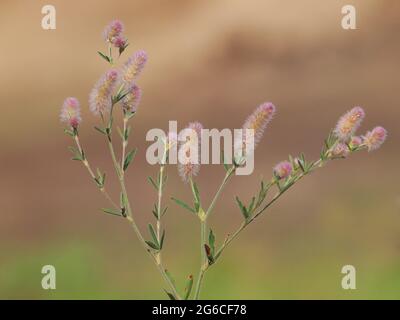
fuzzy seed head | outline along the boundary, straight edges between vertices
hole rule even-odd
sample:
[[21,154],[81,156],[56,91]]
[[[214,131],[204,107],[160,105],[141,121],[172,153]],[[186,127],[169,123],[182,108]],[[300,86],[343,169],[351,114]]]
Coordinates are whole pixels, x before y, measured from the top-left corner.
[[128,59],[123,68],[123,80],[127,83],[131,83],[135,80],[136,80],[142,71],[147,61],[147,54],[144,50],[140,50]]
[[125,111],[128,111],[132,113],[137,111],[137,108],[139,104],[141,99],[142,93],[141,89],[135,84],[128,89],[128,93],[126,95],[122,100],[122,106]]
[[384,142],[387,136],[387,131],[384,127],[379,126],[377,127],[365,134],[363,143],[368,147],[368,151],[372,151],[378,149]]
[[124,29],[124,27],[121,21],[117,20],[115,20],[111,22],[106,26],[103,33],[104,39],[106,41],[113,43],[115,39],[121,35]]
[[250,129],[254,130],[254,145],[256,146],[261,140],[265,130],[268,124],[272,119],[276,111],[276,107],[272,103],[269,102],[262,104],[248,117],[243,126],[243,129]]
[[98,81],[92,90],[89,97],[89,106],[91,111],[96,115],[104,114],[110,112],[112,104],[112,95],[115,88],[117,84],[119,78],[119,74],[117,70],[111,69],[104,74]]
[[365,116],[364,110],[360,107],[355,107],[349,111],[340,118],[338,122],[334,131],[337,137],[343,142],[348,141],[350,137],[354,134],[360,125],[362,121]]
[[343,157],[347,157],[350,151],[348,147],[345,143],[337,143],[334,147],[332,151],[332,156],[335,157],[339,157],[337,158]]
[[61,121],[68,124],[69,125],[73,128],[76,129],[81,121],[82,121],[80,111],[80,105],[79,100],[73,97],[69,97],[65,99],[61,109],[60,118]]
[[292,172],[293,169],[291,163],[287,161],[282,161],[275,166],[273,170],[275,176],[279,179],[284,179],[290,176]]
[[[189,182],[191,178],[199,174],[200,168],[200,155],[201,135],[201,131],[203,128],[202,124],[198,122],[193,122],[188,125],[187,129],[192,129],[191,134],[187,142],[181,144],[180,147],[184,147],[189,149],[186,152],[187,159],[190,159],[190,151],[189,147],[197,150],[198,154],[197,160],[198,159],[197,163],[192,163],[190,160],[186,163],[180,163],[179,161],[178,167],[178,171],[181,177],[184,182]],[[190,145],[195,142],[196,142],[195,135],[197,138],[197,146]]]

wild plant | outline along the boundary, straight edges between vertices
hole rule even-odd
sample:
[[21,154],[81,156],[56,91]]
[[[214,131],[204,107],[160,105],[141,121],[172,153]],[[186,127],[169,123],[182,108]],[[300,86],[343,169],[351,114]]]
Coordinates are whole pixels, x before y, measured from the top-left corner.
[[[123,24],[116,19],[105,28],[104,35],[107,51],[98,53],[111,67],[96,83],[89,96],[89,109],[99,119],[99,123],[94,129],[105,139],[120,187],[118,201],[111,198],[106,188],[106,174],[99,169],[94,170],[80,140],[79,130],[82,120],[79,100],[73,97],[66,98],[62,106],[60,118],[67,126],[65,133],[72,138],[75,146],[70,148],[73,154],[73,159],[83,164],[96,186],[110,204],[111,208],[101,208],[103,212],[126,220],[132,227],[138,239],[164,279],[167,287],[165,291],[170,299],[199,299],[206,272],[220,260],[227,247],[251,224],[271,207],[282,195],[303,178],[333,160],[348,158],[353,153],[365,150],[372,151],[380,147],[386,138],[388,132],[382,127],[376,127],[362,136],[355,134],[365,116],[364,110],[360,107],[355,107],[343,115],[323,143],[319,158],[315,160],[308,160],[303,153],[295,157],[290,156],[275,166],[272,170],[271,179],[261,182],[253,197],[247,203],[236,195],[235,199],[243,222],[217,246],[215,233],[208,222],[225,187],[234,176],[236,171],[246,162],[246,152],[254,149],[260,142],[268,125],[276,113],[276,107],[271,103],[263,103],[250,115],[243,125],[243,135],[235,139],[234,143],[242,152],[234,154],[232,162],[224,161],[223,166],[225,174],[209,205],[205,204],[202,200],[198,185],[195,180],[200,170],[200,161],[188,161],[178,164],[179,175],[190,190],[193,198],[193,204],[189,204],[175,197],[171,197],[172,201],[197,217],[200,225],[200,236],[199,249],[201,257],[197,277],[189,276],[185,288],[180,290],[171,274],[164,264],[163,255],[166,233],[162,223],[167,211],[164,191],[167,180],[167,167],[169,152],[174,145],[188,155],[200,149],[203,125],[198,122],[192,122],[188,126],[195,138],[181,141],[176,133],[171,132],[162,140],[163,152],[159,157],[158,172],[155,178],[149,176],[148,181],[154,187],[156,200],[151,212],[155,221],[148,224],[147,234],[138,227],[126,185],[126,173],[134,159],[137,148],[129,149],[130,123],[137,114],[142,92],[137,82],[148,60],[145,51],[136,51],[119,69],[115,65],[128,46],[128,41],[125,37]],[[122,113],[122,126],[115,129],[119,132],[120,142],[115,141],[113,134],[115,127],[114,112]],[[252,142],[250,147],[246,136],[248,132],[252,133]],[[120,143],[121,155],[117,156],[116,143]],[[186,148],[195,142],[195,149]]]

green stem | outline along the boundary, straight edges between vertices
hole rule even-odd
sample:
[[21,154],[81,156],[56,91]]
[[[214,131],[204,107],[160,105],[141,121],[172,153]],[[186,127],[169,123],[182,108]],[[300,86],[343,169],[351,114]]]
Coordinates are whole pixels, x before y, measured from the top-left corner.
[[122,148],[121,165],[121,171],[124,176],[124,170],[123,170],[126,153],[126,149],[128,144],[128,140],[126,136],[127,124],[128,120],[126,116],[124,116],[123,121],[123,135]]
[[208,264],[207,257],[205,253],[205,249],[204,245],[206,244],[206,235],[207,227],[206,220],[202,221],[201,222],[201,239],[200,243],[201,259],[201,264],[195,290],[194,299],[198,301],[201,289],[201,288],[205,273],[208,268]]
[[222,191],[235,170],[235,167],[233,166],[229,168],[222,182],[213,199],[206,213],[206,217],[207,219],[210,215],[215,206],[218,199],[221,194]]
[[108,136],[108,144],[115,170],[117,174],[121,189],[123,195],[126,200],[127,206],[127,219],[130,223],[135,233],[148,254],[152,257],[156,265],[162,276],[172,291],[175,297],[179,300],[182,300],[175,286],[170,279],[166,273],[165,269],[162,263],[158,258],[148,247],[133,217],[132,211],[125,184],[123,172],[120,167],[115,155],[114,147],[113,146],[111,136],[111,127]]
[[238,229],[227,239],[217,252],[215,256],[215,262],[218,260],[222,253],[226,248],[244,229],[267,209],[298,181],[318,167],[322,167],[325,163],[320,159],[314,163],[309,171],[301,173],[289,187],[275,194],[275,196],[266,204],[260,209],[250,218],[242,223]]
[[[99,188],[101,192],[105,197],[116,209],[120,209],[118,205],[113,201],[111,197],[106,190],[104,186],[101,188]],[[94,182],[96,182],[96,177],[85,155],[85,157],[83,161],[82,161],[84,165],[87,169],[90,175]],[[74,139],[80,153],[83,154],[84,154],[83,149],[80,142],[79,137],[77,132],[74,137]]]
[[207,219],[211,214],[223,190],[229,179],[235,171],[235,166],[231,166],[228,170],[212,201],[205,214],[204,217],[200,217],[201,227],[201,238],[200,245],[201,259],[201,263],[194,296],[195,300],[199,299],[201,289],[205,274],[209,266],[208,259],[206,255],[205,249],[205,245],[207,241]]

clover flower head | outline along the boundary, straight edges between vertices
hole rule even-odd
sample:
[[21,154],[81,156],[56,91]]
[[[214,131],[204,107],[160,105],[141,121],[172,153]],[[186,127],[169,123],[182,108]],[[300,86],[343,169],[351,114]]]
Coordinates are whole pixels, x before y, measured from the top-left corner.
[[336,135],[342,142],[346,142],[356,131],[360,125],[362,121],[365,116],[365,112],[362,108],[357,106],[352,109],[342,116],[339,120],[334,131]]
[[114,47],[119,48],[125,48],[127,44],[127,39],[125,37],[121,36],[119,36],[115,37],[112,41],[112,45],[113,43]]
[[105,27],[103,34],[105,42],[106,41],[111,42],[109,43],[114,43],[115,39],[121,35],[124,29],[123,23],[119,20],[115,20],[111,22]]
[[[181,177],[184,182],[189,182],[192,177],[198,175],[200,168],[200,155],[201,135],[201,131],[203,128],[202,124],[198,122],[193,122],[188,125],[187,129],[192,129],[191,134],[188,141],[180,145],[180,147],[186,146],[184,147],[189,149],[186,151],[186,155],[189,160],[185,163],[179,162],[178,167],[178,171]],[[197,163],[190,162],[190,147],[198,151]],[[197,146],[189,145],[196,141],[195,135],[197,139]]]
[[361,137],[359,136],[353,136],[352,138],[351,136],[350,143],[351,147],[357,147],[361,145],[362,145],[363,141]]
[[80,113],[80,104],[77,98],[71,97],[69,97],[65,99],[61,109],[60,118],[61,121],[68,124],[69,125],[73,128],[76,129],[81,121],[82,121]]
[[335,145],[332,150],[332,156],[335,157],[344,157],[348,156],[348,155],[350,151],[348,147],[345,143],[341,143],[341,142]]
[[147,54],[144,50],[140,50],[128,59],[123,68],[123,80],[127,83],[131,83],[135,80],[136,80],[142,71],[147,61]]
[[90,94],[89,99],[89,106],[91,111],[96,115],[105,114],[111,110],[112,102],[112,95],[115,88],[118,82],[119,77],[119,73],[116,69],[111,69],[104,74],[98,81],[95,85]]
[[275,176],[279,179],[284,179],[291,175],[293,169],[291,163],[288,161],[282,161],[275,166],[273,170]]
[[[272,119],[276,111],[276,107],[272,103],[268,102],[262,104],[248,117],[243,126],[243,130],[250,129],[254,130],[254,145],[256,146],[261,140],[265,130],[268,124]],[[245,135],[245,131],[243,134]]]
[[384,127],[379,126],[366,133],[366,134],[363,138],[363,143],[367,146],[368,150],[368,151],[372,151],[378,149],[384,142],[387,136],[387,131]]
[[125,96],[122,100],[122,106],[125,111],[128,111],[132,113],[137,111],[137,108],[139,104],[141,99],[142,93],[141,89],[135,84],[133,84],[128,90],[127,94]]

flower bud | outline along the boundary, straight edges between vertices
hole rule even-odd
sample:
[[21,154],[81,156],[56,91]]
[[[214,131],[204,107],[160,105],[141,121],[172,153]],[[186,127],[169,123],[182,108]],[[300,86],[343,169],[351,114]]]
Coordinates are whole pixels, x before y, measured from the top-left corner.
[[287,161],[282,161],[275,166],[273,170],[275,176],[279,179],[284,179],[291,175],[293,169],[291,163]]

